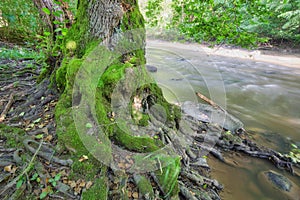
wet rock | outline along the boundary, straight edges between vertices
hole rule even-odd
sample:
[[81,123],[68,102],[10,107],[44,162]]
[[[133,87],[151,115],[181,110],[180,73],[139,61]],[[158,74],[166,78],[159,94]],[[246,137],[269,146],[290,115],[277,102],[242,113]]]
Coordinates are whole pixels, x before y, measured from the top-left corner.
[[182,78],[171,78],[172,81],[182,81],[184,79]]
[[204,158],[199,158],[195,161],[197,162],[191,162],[190,164],[193,166],[197,166],[206,168],[210,168],[208,164],[206,159]]
[[178,61],[186,61],[186,59],[184,58],[179,58]]
[[157,67],[150,65],[146,65],[147,70],[150,72],[153,72],[151,73],[157,72]]
[[270,170],[271,171],[264,172],[264,174],[267,178],[270,183],[277,188],[284,191],[289,192],[291,190],[293,183],[289,179],[282,175]]
[[267,171],[265,171],[260,173],[260,178],[262,186],[263,185],[265,185],[264,190],[269,190],[269,192],[271,192],[280,199],[292,199],[299,200],[300,194],[300,187],[287,177],[280,174],[271,170]]
[[222,127],[227,130],[229,130],[233,133],[237,133],[241,132],[242,129],[243,131],[243,123],[238,119],[228,113],[227,112],[209,105],[205,104],[197,103],[199,104],[189,101],[185,101],[187,102],[184,102],[181,108],[183,112],[184,113],[189,116],[193,117],[195,119],[200,121],[209,123],[216,124]]

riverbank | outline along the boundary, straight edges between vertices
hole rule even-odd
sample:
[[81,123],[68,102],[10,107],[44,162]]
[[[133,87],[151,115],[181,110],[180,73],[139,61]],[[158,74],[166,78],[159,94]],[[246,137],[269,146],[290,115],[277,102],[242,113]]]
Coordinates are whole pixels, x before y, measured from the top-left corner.
[[[148,64],[157,67],[157,72],[152,75],[158,83],[162,86],[166,98],[172,102],[197,101],[195,93],[197,91],[203,92],[220,105],[222,104],[222,98],[225,102],[227,111],[239,119],[245,124],[245,128],[251,137],[256,143],[283,153],[287,153],[292,150],[291,142],[298,145],[299,137],[299,125],[291,123],[293,118],[298,118],[298,110],[299,95],[298,91],[300,70],[296,68],[289,68],[285,66],[272,64],[247,58],[241,58],[241,55],[236,55],[236,59],[231,56],[220,56],[213,53],[209,54],[205,52],[201,45],[194,45],[155,40],[147,40],[147,60]],[[269,162],[258,159],[248,157],[243,154],[230,151],[229,154],[224,153],[224,157],[233,161],[234,166],[229,166],[219,161],[215,161],[210,155],[208,158],[208,162],[211,167],[211,176],[224,185],[224,190],[220,193],[222,199],[230,199],[234,200],[243,198],[248,200],[259,199],[277,199],[281,194],[274,189],[266,189],[271,186],[262,181],[263,177],[261,175],[264,171],[275,170]],[[298,185],[300,184],[297,176],[294,182]],[[277,172],[287,174],[279,170]],[[295,177],[290,176],[291,181]]]
[[213,55],[230,57],[232,58],[247,59],[258,62],[265,62],[292,68],[300,68],[300,53],[296,50],[291,50],[275,48],[256,50],[248,50],[246,49],[227,46],[219,46],[211,48],[207,45],[200,44],[194,43],[186,43],[174,42],[158,40],[148,39],[147,42],[155,45],[159,44],[164,46],[168,46],[175,49],[192,49],[205,52],[208,56]]

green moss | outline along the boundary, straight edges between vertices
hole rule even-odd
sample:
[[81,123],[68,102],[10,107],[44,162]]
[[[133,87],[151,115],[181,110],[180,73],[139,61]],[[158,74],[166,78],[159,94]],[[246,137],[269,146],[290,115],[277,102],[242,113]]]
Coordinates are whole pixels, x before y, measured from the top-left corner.
[[100,178],[97,178],[93,181],[94,185],[88,190],[82,193],[82,199],[85,200],[107,200],[108,192],[108,181],[106,177],[105,177],[103,173],[100,176]]
[[[70,104],[70,99],[63,98],[69,95],[63,94],[61,98],[56,107],[57,134],[59,139],[59,143],[60,143],[69,148],[75,149],[74,154],[70,156],[74,162],[71,171],[69,179],[83,179],[87,181],[91,181],[95,184],[88,190],[82,193],[82,199],[107,199],[107,190],[108,190],[106,178],[106,166],[102,166],[104,165],[92,156],[91,152],[93,147],[90,149],[86,149],[77,131],[72,115],[72,109],[69,104]],[[79,162],[79,160],[82,155],[87,155],[89,159],[83,162]],[[101,171],[100,175],[96,174]],[[99,176],[99,179],[94,177]]]
[[[127,68],[132,68],[137,74],[138,79],[137,82],[144,86],[133,93],[143,96],[146,90],[156,97],[156,103],[165,108],[167,116],[167,121],[170,127],[174,127],[175,120],[180,118],[180,110],[176,107],[168,103],[164,98],[161,90],[157,84],[142,84],[153,82],[145,69],[144,44],[145,34],[132,34],[131,41],[121,41],[119,46],[125,50],[132,49],[132,40],[136,41],[140,44],[139,48],[120,56],[119,58],[113,57],[107,49],[97,46],[97,52],[94,51],[94,47],[99,44],[99,40],[89,36],[89,26],[87,10],[88,1],[80,1],[77,17],[78,21],[74,25],[66,36],[64,54],[70,56],[63,59],[61,67],[57,70],[55,80],[58,87],[63,92],[56,107],[55,114],[57,125],[57,135],[61,144],[76,150],[71,156],[74,162],[71,175],[74,178],[84,178],[91,180],[95,177],[97,177],[92,188],[83,193],[83,199],[107,199],[108,189],[107,185],[106,168],[99,161],[94,158],[95,152],[99,152],[99,144],[90,136],[79,135],[73,116],[76,110],[76,106],[72,106],[72,99],[74,83],[79,68],[82,76],[83,77],[91,77],[90,81],[83,81],[75,87],[87,104],[91,103],[91,117],[96,117],[101,128],[107,137],[126,149],[136,152],[152,152],[160,149],[165,145],[159,140],[144,136],[142,137],[134,136],[130,129],[126,126],[126,122],[121,120],[116,120],[108,114],[112,113],[111,102],[111,96],[116,86],[125,76],[125,72]],[[170,197],[178,193],[177,181],[178,173],[178,169],[180,169],[180,159],[173,159],[171,164],[163,168],[163,174],[158,175],[159,179],[162,184],[166,194]],[[139,28],[144,29],[143,18],[139,11],[135,0],[128,0],[122,3],[129,3],[134,6],[125,13],[120,25],[122,32]],[[146,189],[150,184],[144,177],[140,182],[139,189],[141,193],[145,194],[150,191]],[[137,123],[142,126],[148,126],[149,116],[143,113],[141,118]],[[89,160],[82,162],[77,161],[83,155],[88,155]],[[110,153],[108,148],[103,145],[103,153],[107,154]],[[99,82],[96,76],[103,70]],[[82,119],[83,123],[79,127],[84,127],[86,122]],[[90,96],[95,97],[95,99],[89,99]],[[112,64],[110,60],[114,60]]]
[[126,64],[118,63],[120,64],[114,64],[112,65],[106,70],[105,71],[101,77],[101,78],[98,84],[99,89],[102,90],[102,94],[107,98],[110,99],[110,96],[119,80],[124,77],[125,69],[129,66]]
[[62,62],[61,67],[57,70],[55,75],[57,88],[61,91],[64,91],[65,88],[68,87],[72,88],[76,75],[82,64],[82,59],[72,58],[74,59],[69,60],[69,58],[65,58]]
[[120,145],[125,147],[126,149],[138,152],[152,152],[158,150],[163,147],[163,143],[159,140],[155,140],[149,137],[137,137],[133,136],[129,133],[125,132],[124,130],[120,128],[120,124],[117,126],[115,126],[115,130],[114,134],[112,138],[116,141],[116,143],[120,144]]
[[143,126],[147,126],[149,123],[150,118],[149,115],[145,114],[142,114],[142,118],[138,121],[138,125]]
[[55,79],[56,77],[56,84],[57,88],[61,91],[65,91],[64,90],[66,86],[66,76],[68,63],[68,59],[66,57],[62,62],[60,67],[56,72]]
[[52,70],[51,69],[49,66],[43,66],[41,70],[41,72],[38,76],[37,79],[37,83],[39,83],[50,75]]
[[145,199],[155,199],[155,197],[154,193],[153,188],[150,181],[145,177],[140,175],[136,175],[135,174],[134,179],[137,184],[139,190],[139,194],[140,193],[142,197],[148,197]]
[[[68,48],[63,49],[65,50],[64,55],[68,55],[69,53],[73,53],[79,58],[80,58],[86,54],[86,51],[90,46],[92,39],[89,35],[89,27],[90,29],[89,21],[89,17],[88,19],[89,14],[87,13],[87,9],[89,5],[89,1],[80,1],[76,14],[77,23],[73,24],[71,29],[69,30],[64,43],[65,43],[66,48],[69,42],[74,42],[76,47],[75,50]],[[70,52],[70,51],[74,51],[75,52]]]
[[5,145],[10,148],[16,148],[22,146],[22,139],[25,135],[25,131],[19,128],[13,127],[8,126],[4,124],[0,124],[0,138],[1,138],[5,139]]
[[130,53],[138,60],[135,60],[134,64],[145,64],[145,58],[144,53],[145,53],[143,45],[145,40],[145,30],[144,19],[141,13],[140,12],[139,7],[137,1],[133,0],[124,0],[126,1],[121,1],[125,4],[129,4],[132,6],[124,14],[121,23],[121,31],[126,32],[124,31],[133,30],[132,38],[129,42],[129,43],[130,44],[122,44],[126,49],[126,45],[128,45],[132,46],[132,42],[131,44],[130,41],[135,41],[135,42],[140,44],[141,49],[136,50]]
[[166,120],[166,125],[171,128],[174,128],[181,118],[181,112],[179,107],[168,102],[166,100],[163,95],[162,91],[157,84],[153,83],[150,84],[146,84],[142,86],[144,87],[139,88],[135,95],[144,93],[142,92],[145,91],[149,91],[147,92],[155,98],[155,104],[157,104],[163,107],[166,114],[167,119]]

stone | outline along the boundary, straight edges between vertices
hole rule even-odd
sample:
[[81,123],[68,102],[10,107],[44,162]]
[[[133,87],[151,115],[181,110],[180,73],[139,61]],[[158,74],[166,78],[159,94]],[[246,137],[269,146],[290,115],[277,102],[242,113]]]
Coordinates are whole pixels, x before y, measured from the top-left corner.
[[279,189],[287,192],[291,191],[292,185],[293,185],[291,181],[286,177],[271,170],[269,171],[264,172],[264,174],[267,178],[270,183],[274,186]]
[[230,130],[232,134],[242,132],[243,128],[243,123],[238,119],[227,112],[223,110],[219,109],[207,104],[196,103],[189,101],[187,101],[183,103],[181,108],[184,114],[190,116],[196,120],[208,123],[220,125],[218,126],[222,127],[227,130]]
[[147,70],[150,72],[153,72],[151,73],[157,72],[157,67],[150,65],[146,65]]

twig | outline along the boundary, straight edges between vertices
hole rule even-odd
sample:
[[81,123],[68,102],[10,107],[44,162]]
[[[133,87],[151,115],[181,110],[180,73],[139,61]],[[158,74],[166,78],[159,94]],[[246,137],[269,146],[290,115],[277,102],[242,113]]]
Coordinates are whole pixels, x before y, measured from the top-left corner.
[[27,165],[26,167],[20,175],[19,175],[6,185],[5,186],[0,193],[0,196],[10,188],[17,183],[17,182],[22,176],[30,171],[33,163],[42,145],[43,141],[42,139],[41,141],[38,148],[34,154],[30,161]]
[[205,96],[199,92],[196,92],[196,95],[203,100],[208,103],[212,106],[214,107],[222,110],[225,111],[223,108],[210,99]]
[[219,107],[216,103],[211,100],[199,92],[196,92],[196,95],[200,98],[214,107],[217,107],[215,108]]
[[10,84],[5,86],[0,89],[0,91],[5,91],[7,89],[13,88],[14,87],[14,83],[12,83]]
[[12,105],[14,100],[14,95],[16,94],[12,93],[11,93],[9,97],[9,100],[3,111],[0,116],[0,122],[3,122]]

